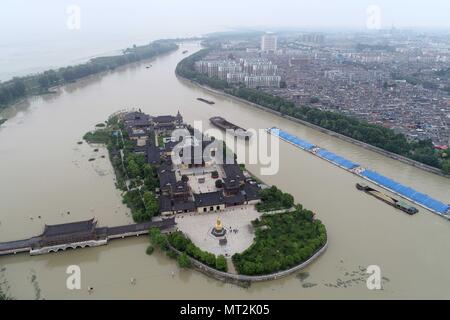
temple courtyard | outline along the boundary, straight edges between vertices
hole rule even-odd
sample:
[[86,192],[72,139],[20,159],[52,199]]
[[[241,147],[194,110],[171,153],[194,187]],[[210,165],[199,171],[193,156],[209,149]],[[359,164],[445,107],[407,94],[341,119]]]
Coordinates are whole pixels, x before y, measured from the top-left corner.
[[[236,253],[242,252],[248,248],[253,242],[254,236],[254,231],[251,222],[262,215],[258,212],[253,205],[243,205],[228,208],[222,212],[202,213],[180,214],[176,217],[177,228],[184,233],[201,249],[212,253],[216,255],[222,255],[229,257]],[[225,237],[216,237],[211,233],[212,229],[216,226],[218,217],[222,226],[226,231]],[[226,238],[226,244],[222,239],[225,238]]]

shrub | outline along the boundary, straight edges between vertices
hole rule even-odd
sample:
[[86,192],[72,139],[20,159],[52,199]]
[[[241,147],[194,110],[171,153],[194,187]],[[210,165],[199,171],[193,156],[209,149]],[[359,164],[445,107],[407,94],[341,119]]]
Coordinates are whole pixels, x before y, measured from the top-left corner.
[[191,266],[191,262],[187,254],[185,253],[183,253],[179,255],[177,260],[180,267],[183,268],[190,268]]
[[148,255],[152,255],[154,251],[154,247],[151,245],[149,245],[146,250],[146,254]]

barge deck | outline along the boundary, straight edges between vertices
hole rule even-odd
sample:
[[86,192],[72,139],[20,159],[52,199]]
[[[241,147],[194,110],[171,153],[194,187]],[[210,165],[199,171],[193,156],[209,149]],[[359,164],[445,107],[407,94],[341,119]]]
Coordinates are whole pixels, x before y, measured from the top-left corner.
[[305,151],[331,163],[345,170],[386,190],[434,213],[450,221],[450,205],[442,202],[392,180],[374,171],[365,168],[358,164],[308,142],[275,127],[272,127],[265,130],[269,133],[276,136],[280,139],[289,143]]

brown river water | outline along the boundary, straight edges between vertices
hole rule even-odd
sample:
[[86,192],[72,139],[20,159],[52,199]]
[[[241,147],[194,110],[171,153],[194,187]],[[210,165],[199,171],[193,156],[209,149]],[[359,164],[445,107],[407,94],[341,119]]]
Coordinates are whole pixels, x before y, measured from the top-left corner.
[[[357,177],[284,142],[280,142],[280,170],[276,175],[260,177],[268,184],[274,184],[294,195],[297,202],[314,211],[325,224],[329,235],[329,248],[322,256],[304,271],[304,280],[295,275],[279,280],[254,284],[247,289],[216,281],[194,271],[179,269],[175,262],[158,253],[146,256],[147,237],[112,241],[106,246],[32,257],[27,254],[0,257],[0,279],[8,279],[11,295],[20,299],[44,298],[49,299],[130,299],[316,299],[349,299],[450,298],[450,222],[423,209],[415,216],[411,217],[355,189]],[[446,202],[450,201],[450,180],[412,167],[223,96],[213,94],[176,77],[174,73],[176,64],[184,57],[182,50],[194,51],[201,49],[197,43],[182,44],[179,50],[153,60],[123,67],[107,74],[97,75],[60,88],[58,94],[34,98],[3,113],[10,119],[0,129],[0,242],[25,238],[42,232],[44,225],[96,218],[103,227],[132,223],[128,209],[122,205],[120,194],[114,187],[114,176],[108,158],[101,159],[104,149],[97,154],[87,144],[77,145],[83,135],[114,112],[123,108],[138,107],[150,114],[175,114],[179,109],[186,121],[203,120],[205,129],[209,127],[208,118],[218,115],[246,128],[280,127],[307,140],[375,170],[402,183]],[[383,290],[367,290],[365,268],[370,265],[379,265],[383,278]],[[66,290],[66,268],[70,265],[80,265],[82,274],[82,290]],[[215,106],[196,101],[197,96],[215,100]],[[259,165],[246,166],[259,176]],[[136,278],[136,284],[129,283],[131,278]],[[90,157],[96,157],[97,161],[89,162]],[[88,286],[95,288],[88,294]]]

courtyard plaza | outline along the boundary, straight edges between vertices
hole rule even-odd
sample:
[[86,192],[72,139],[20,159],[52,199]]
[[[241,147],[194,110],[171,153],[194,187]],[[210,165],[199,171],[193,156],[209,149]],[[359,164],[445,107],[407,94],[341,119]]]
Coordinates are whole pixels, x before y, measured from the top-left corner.
[[[216,180],[221,179],[223,180],[224,176],[223,170],[220,165],[215,164],[208,168],[202,167],[182,169],[177,170],[177,181],[181,180],[182,175],[185,175],[189,177],[188,183],[193,193],[198,194],[215,192],[221,190],[217,188],[215,184]],[[215,171],[218,171],[219,176],[217,179],[213,179],[210,174]]]
[[[253,243],[254,237],[254,228],[250,222],[260,217],[262,213],[258,212],[254,205],[243,205],[228,208],[222,211],[217,212],[180,214],[176,216],[177,228],[190,238],[193,243],[203,250],[218,255],[223,255],[227,258],[231,258],[232,255],[245,251]],[[226,244],[220,244],[220,237],[215,237],[211,232],[217,222],[218,217],[226,231]]]

